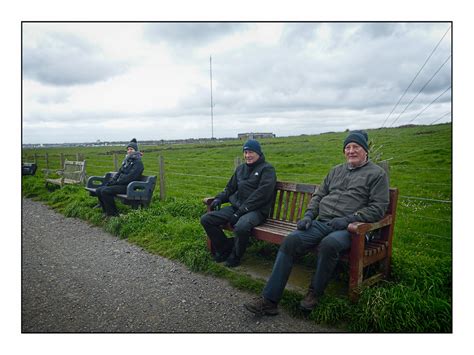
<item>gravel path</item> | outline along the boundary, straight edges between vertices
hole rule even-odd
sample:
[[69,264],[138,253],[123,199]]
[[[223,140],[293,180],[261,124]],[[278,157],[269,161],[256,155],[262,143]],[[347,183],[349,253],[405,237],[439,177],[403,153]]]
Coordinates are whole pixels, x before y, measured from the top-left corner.
[[224,280],[191,272],[180,264],[147,252],[78,219],[64,217],[38,202],[23,198],[22,217],[22,332],[183,332],[187,333],[230,332],[282,332],[286,333],[301,332],[330,332],[339,330],[320,327],[310,321],[291,317],[281,309],[277,317],[256,317],[245,310],[242,304],[255,296],[232,287]]

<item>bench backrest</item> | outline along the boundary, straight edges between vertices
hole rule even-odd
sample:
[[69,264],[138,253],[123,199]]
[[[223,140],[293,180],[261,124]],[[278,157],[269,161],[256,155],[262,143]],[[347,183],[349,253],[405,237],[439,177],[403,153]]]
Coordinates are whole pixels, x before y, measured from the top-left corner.
[[22,163],[22,175],[34,175],[37,169],[37,164],[35,163]]
[[274,196],[274,201],[272,205],[273,206],[270,212],[269,218],[282,221],[295,222],[300,219],[304,213],[313,193],[314,193],[319,185],[284,182],[277,181],[276,186],[276,190]]
[[[282,182],[278,181],[276,185],[273,206],[269,215],[270,219],[295,223],[302,217],[313,194],[317,189],[319,185]],[[390,202],[387,210],[387,214],[391,214],[395,217],[396,208],[398,197],[398,189],[394,188],[390,188]]]
[[85,180],[85,170],[86,162],[84,161],[70,161],[66,160],[64,163],[64,166],[62,174],[65,179],[68,179],[76,181],[81,182]]

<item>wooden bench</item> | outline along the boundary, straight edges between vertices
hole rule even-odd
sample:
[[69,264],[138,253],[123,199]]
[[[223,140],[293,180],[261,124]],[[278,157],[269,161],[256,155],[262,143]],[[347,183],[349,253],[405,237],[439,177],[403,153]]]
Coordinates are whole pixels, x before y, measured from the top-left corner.
[[25,175],[35,175],[36,169],[37,171],[37,164],[33,163],[28,163],[24,162],[26,163],[22,163],[22,176]]
[[[341,256],[341,261],[348,264],[349,270],[349,298],[353,301],[357,300],[362,288],[371,285],[380,280],[389,276],[392,250],[392,242],[398,195],[398,189],[390,188],[390,201],[387,213],[380,221],[373,223],[367,223],[353,222],[348,227],[352,238],[351,249]],[[259,240],[263,240],[275,244],[281,244],[285,236],[296,229],[296,222],[301,219],[310,200],[319,185],[282,182],[277,182],[273,205],[270,213],[265,223],[252,229],[252,236]],[[377,266],[374,274],[364,279],[364,269],[370,265]],[[211,203],[215,198],[204,198],[209,213]],[[208,249],[213,253],[211,242],[208,238]],[[232,230],[231,225],[225,225],[225,229]]]
[[[143,207],[148,207],[151,201],[154,189],[156,185],[157,177],[155,176],[146,176],[142,175],[138,180],[130,182],[127,186],[127,190],[125,194],[120,194],[116,195],[124,204],[131,205],[133,209],[137,209],[139,206]],[[97,196],[96,191],[97,187],[102,186],[112,179],[116,172],[110,172],[105,174],[105,176],[91,176],[87,181],[86,189],[90,194],[92,196]]]
[[[45,176],[46,185],[49,183],[55,185],[63,186],[67,184],[84,184],[86,176],[86,170],[85,172],[86,165],[86,161],[71,161],[65,160],[63,169],[54,171],[49,169],[43,169]],[[59,178],[49,178],[49,175],[53,173],[60,176]]]

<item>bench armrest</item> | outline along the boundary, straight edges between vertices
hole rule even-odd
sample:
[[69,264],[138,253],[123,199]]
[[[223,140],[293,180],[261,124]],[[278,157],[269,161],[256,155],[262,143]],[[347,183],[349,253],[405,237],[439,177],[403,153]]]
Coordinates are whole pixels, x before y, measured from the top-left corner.
[[366,242],[366,235],[370,232],[388,226],[392,224],[392,215],[388,214],[381,220],[377,222],[372,223],[354,222],[350,224],[347,229],[351,234],[351,240],[350,257],[351,263],[354,263],[353,270],[357,270],[362,267],[361,264]]
[[203,203],[205,204],[207,208],[207,212],[210,212],[211,211],[210,207],[211,203],[216,199],[213,197],[207,197],[203,199]]
[[101,176],[90,176],[87,181],[86,187],[89,188],[96,188],[103,185],[104,181],[105,178]]
[[135,198],[140,197],[138,198],[144,197],[146,198],[148,194],[147,187],[152,183],[148,182],[136,181],[131,181],[127,186],[127,191],[126,193],[128,198]]
[[371,231],[379,229],[388,225],[392,224],[392,215],[386,215],[383,219],[377,222],[372,223],[356,222],[351,223],[348,227],[348,231],[354,234],[363,235]]
[[115,174],[115,172],[109,172],[104,175],[106,176],[90,176],[87,181],[86,187],[89,188],[96,188],[103,185],[107,182],[111,180],[111,179]]

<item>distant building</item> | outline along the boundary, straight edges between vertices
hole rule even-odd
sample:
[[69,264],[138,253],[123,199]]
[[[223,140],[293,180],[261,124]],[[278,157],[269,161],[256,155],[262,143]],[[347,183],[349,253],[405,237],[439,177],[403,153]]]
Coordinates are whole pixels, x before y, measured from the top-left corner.
[[275,134],[271,133],[255,133],[251,132],[253,133],[239,133],[238,135],[238,139],[243,140],[252,139],[271,138],[275,138],[276,136]]

